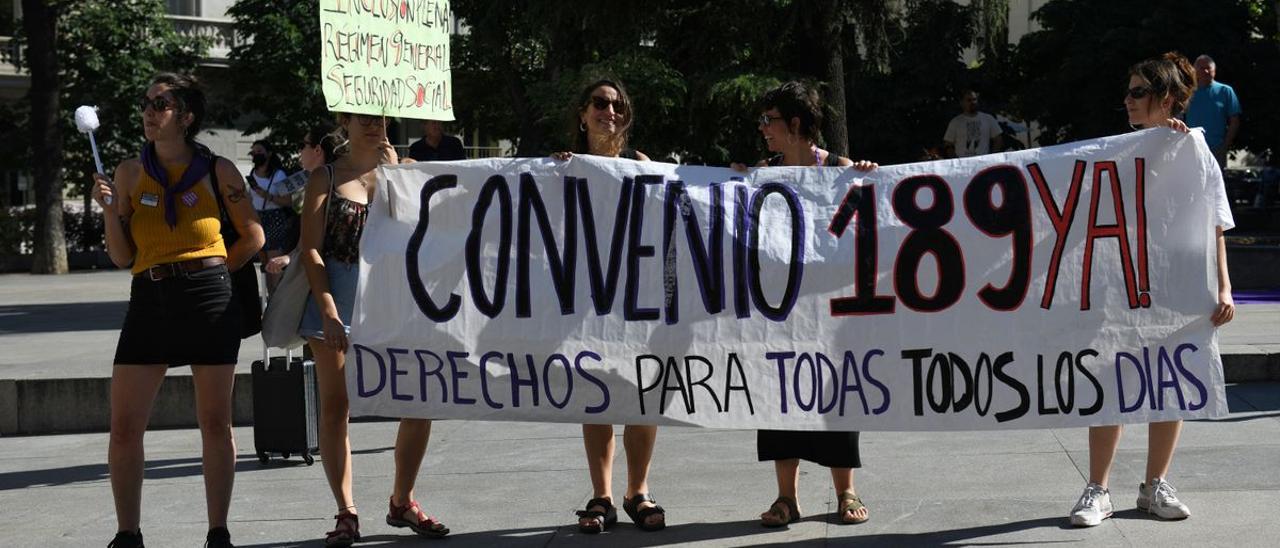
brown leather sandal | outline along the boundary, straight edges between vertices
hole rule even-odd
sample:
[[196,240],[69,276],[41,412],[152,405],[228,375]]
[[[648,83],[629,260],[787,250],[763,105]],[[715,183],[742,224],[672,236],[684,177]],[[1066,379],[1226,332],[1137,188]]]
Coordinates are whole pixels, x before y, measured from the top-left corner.
[[325,544],[326,548],[348,548],[360,540],[359,523],[358,515],[344,511],[334,516],[336,523],[334,530],[327,533],[325,539]]
[[[784,527],[801,519],[801,515],[798,509],[798,506],[794,498],[783,496],[779,496],[771,505],[766,513],[776,518],[776,522],[768,522],[761,518],[761,525],[767,528],[777,528]],[[787,511],[785,512],[779,508],[780,504]]]
[[868,521],[869,517],[869,512],[867,517],[859,518],[846,519],[846,514],[851,514],[860,509],[866,508],[859,496],[849,490],[839,494],[837,507],[840,513],[840,522],[844,524],[859,524]]

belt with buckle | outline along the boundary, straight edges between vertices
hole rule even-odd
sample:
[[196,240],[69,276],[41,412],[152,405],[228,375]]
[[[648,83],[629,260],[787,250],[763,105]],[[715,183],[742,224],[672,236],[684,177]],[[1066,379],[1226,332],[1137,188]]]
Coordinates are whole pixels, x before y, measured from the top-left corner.
[[160,281],[169,278],[225,264],[225,257],[207,257],[184,261],[154,265],[138,275],[143,276],[152,281]]

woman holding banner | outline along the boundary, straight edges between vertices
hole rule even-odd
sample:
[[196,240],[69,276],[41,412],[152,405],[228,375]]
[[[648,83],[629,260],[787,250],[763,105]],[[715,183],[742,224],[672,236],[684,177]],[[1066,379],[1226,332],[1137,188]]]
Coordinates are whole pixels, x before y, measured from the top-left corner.
[[[759,430],[757,438],[758,461],[774,461],[779,496],[760,517],[764,527],[783,527],[801,518],[797,500],[800,460],[807,460],[830,468],[834,488],[837,493],[840,522],[850,524],[862,523],[869,519],[868,511],[855,491],[853,469],[861,466],[858,444],[859,432]],[[756,166],[848,166],[864,171],[875,169],[877,164],[867,161],[856,162],[820,148],[817,144],[823,117],[821,103],[816,91],[801,83],[793,81],[767,92],[760,102],[761,114],[758,127],[769,151],[776,154]]]
[[[123,161],[114,171],[114,184],[102,174],[94,174],[93,197],[103,209],[107,251],[114,264],[122,268],[132,265],[130,300],[115,355],[111,384],[108,465],[119,531],[109,546],[116,548],[143,547],[140,528],[141,492],[145,464],[143,438],[156,396],[169,367],[191,365],[195,391],[195,405],[203,446],[202,457],[208,521],[207,547],[232,547],[226,526],[234,479],[236,451],[231,427],[233,376],[241,339],[240,302],[232,297],[230,272],[246,264],[264,243],[263,231],[246,196],[245,182],[231,162],[215,156],[196,140],[205,114],[205,96],[195,79],[185,75],[159,74],[139,102],[146,141],[139,157]],[[240,238],[228,247],[221,236],[223,208]]]
[[[586,86],[580,95],[573,120],[573,151],[553,153],[553,158],[567,161],[574,153],[645,161],[649,159],[645,154],[627,147],[627,134],[634,121],[634,115],[630,98],[620,83],[602,78]],[[615,449],[613,425],[583,424],[582,430],[593,493],[584,510],[578,511],[580,532],[591,534],[603,532],[617,521],[617,513],[612,501],[612,471]],[[665,512],[648,493],[648,474],[656,439],[657,427],[650,425],[626,425],[622,436],[627,460],[628,484],[622,507],[636,526],[645,531],[656,531],[665,528]]]
[[[352,493],[351,451],[348,433],[349,405],[344,372],[345,357],[359,271],[359,241],[367,216],[367,205],[374,191],[375,171],[380,164],[397,164],[396,153],[387,138],[385,117],[356,114],[338,114],[338,121],[348,140],[348,151],[335,161],[311,172],[305,191],[299,257],[308,278],[312,296],[303,314],[298,333],[307,340],[315,358],[320,402],[320,448],[325,472],[338,508],[336,528],[326,534],[326,546],[350,546],[360,539],[359,521]],[[395,527],[407,527],[422,536],[436,538],[446,536],[450,530],[437,520],[425,514],[413,497],[413,488],[430,436],[431,420],[402,419],[395,444],[395,474],[386,523]]]
[[[1174,117],[1184,113],[1196,85],[1193,68],[1184,56],[1172,52],[1131,66],[1124,103],[1130,125],[1138,129],[1157,127],[1165,127],[1186,133],[1188,129],[1184,122]],[[1162,519],[1184,519],[1190,516],[1190,511],[1175,495],[1176,490],[1165,480],[1180,433],[1182,420],[1150,423],[1145,481],[1139,485],[1137,507]],[[1095,526],[1112,515],[1113,508],[1108,487],[1109,476],[1122,431],[1121,425],[1091,427],[1089,431],[1090,463],[1089,482],[1068,517],[1075,526]],[[1214,326],[1221,326],[1234,318],[1234,307],[1226,259],[1224,232],[1235,226],[1221,179],[1215,184],[1217,195],[1216,220],[1216,255],[1218,286],[1218,304],[1210,318]],[[1221,177],[1216,163],[1204,171],[1214,177]]]

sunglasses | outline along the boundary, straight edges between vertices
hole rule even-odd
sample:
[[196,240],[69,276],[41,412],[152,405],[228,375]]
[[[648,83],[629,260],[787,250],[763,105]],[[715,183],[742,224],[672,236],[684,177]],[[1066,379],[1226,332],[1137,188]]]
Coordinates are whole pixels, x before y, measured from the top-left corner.
[[596,110],[605,110],[612,105],[614,111],[620,113],[625,111],[625,105],[621,99],[611,100],[597,96],[591,96],[589,102]]
[[362,114],[354,114],[350,117],[359,123],[359,125],[366,127],[372,126],[376,124],[384,124],[385,118],[381,116],[368,115]]
[[1142,86],[1144,87],[1137,87],[1129,88],[1126,92],[1127,97],[1137,100],[1145,97],[1154,91],[1149,87]]
[[771,124],[775,120],[782,120],[785,118],[782,116],[772,116],[764,114],[759,117],[758,121],[758,125],[763,126],[767,126]]
[[149,106],[154,112],[161,112],[172,109],[177,109],[178,104],[162,96],[158,96],[153,98],[144,97],[139,98],[138,107],[140,112],[145,112]]

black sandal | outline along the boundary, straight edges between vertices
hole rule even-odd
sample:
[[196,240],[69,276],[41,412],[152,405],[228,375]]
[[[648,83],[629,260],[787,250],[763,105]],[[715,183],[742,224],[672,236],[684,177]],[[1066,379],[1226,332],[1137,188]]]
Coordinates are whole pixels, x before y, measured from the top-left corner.
[[[585,510],[576,511],[576,515],[580,518],[578,525],[579,531],[586,534],[597,534],[605,531],[611,526],[616,523],[618,519],[616,509],[608,498],[595,498],[587,502]],[[581,518],[588,518],[590,524],[585,525],[581,522]],[[596,507],[604,507],[604,512],[592,509]]]
[[[656,500],[646,493],[639,493],[628,499],[624,499],[623,508],[635,526],[645,531],[657,531],[665,528],[665,510],[660,506],[656,504]],[[663,516],[663,520],[656,524],[650,524],[647,520],[648,517],[656,514]],[[654,506],[646,508],[640,508],[640,503],[649,502],[654,503]]]
[[[794,498],[783,496],[779,496],[771,505],[766,513],[777,518],[777,522],[768,522],[761,519],[761,525],[767,528],[778,528],[783,527],[800,520],[801,516],[796,502]],[[777,508],[779,504],[783,505],[787,511],[787,515],[784,520],[783,512]]]

